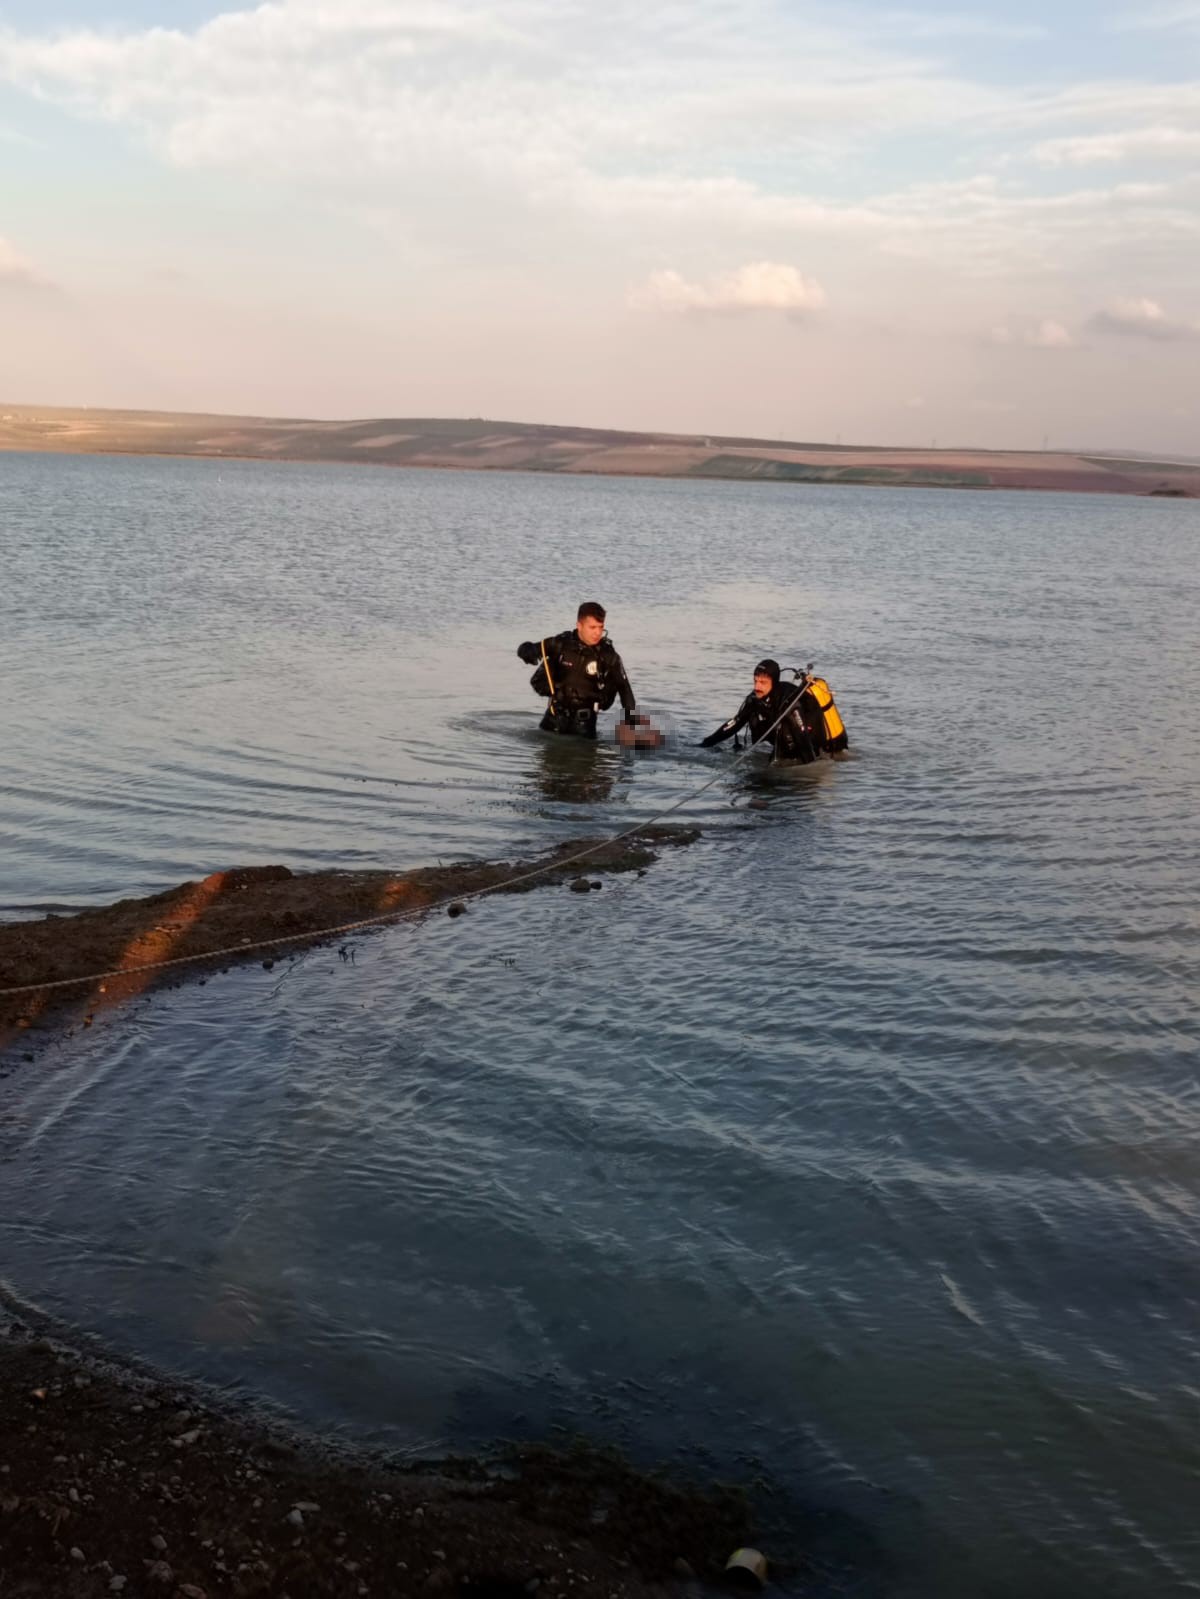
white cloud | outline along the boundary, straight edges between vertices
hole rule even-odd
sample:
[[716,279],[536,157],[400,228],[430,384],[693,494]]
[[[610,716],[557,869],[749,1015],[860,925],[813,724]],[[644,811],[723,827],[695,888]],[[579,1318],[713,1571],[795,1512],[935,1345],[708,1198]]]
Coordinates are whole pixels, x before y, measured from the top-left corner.
[[1048,29],[1038,24],[1009,22],[996,17],[970,16],[963,14],[924,12],[916,10],[897,10],[871,14],[871,27],[877,31],[898,34],[907,39],[934,40],[966,39],[1014,42],[1037,40],[1048,37]]
[[661,310],[676,313],[698,312],[721,313],[769,312],[804,313],[821,309],[826,303],[825,292],[819,283],[804,276],[792,265],[760,260],[702,283],[690,282],[675,270],[663,270],[652,273],[646,283],[630,294],[630,303],[637,308]]
[[998,346],[1019,346],[1042,349],[1063,349],[1073,347],[1076,342],[1069,330],[1061,323],[1052,319],[1044,318],[1035,322],[1022,324],[1015,329],[1007,325],[1000,325],[993,328],[989,335],[989,342]]
[[1200,4],[1195,0],[1177,0],[1177,3],[1164,5],[1129,13],[1117,20],[1113,27],[1115,31],[1146,31],[1179,29],[1200,31]]
[[31,262],[21,254],[4,237],[0,235],[0,286],[15,286],[21,288],[45,289],[50,287],[48,281],[37,272]]
[[1184,129],[1168,126],[1153,126],[1108,133],[1059,138],[1042,142],[1034,148],[1033,155],[1038,161],[1051,166],[1075,166],[1153,161],[1188,161],[1200,157],[1200,129]]
[[1089,319],[1089,326],[1099,332],[1162,341],[1180,341],[1200,338],[1200,321],[1172,319],[1157,302],[1148,298],[1125,298],[1112,300]]
[[1074,342],[1071,333],[1060,323],[1050,319],[1042,319],[1031,332],[1025,342],[1032,347],[1047,349],[1058,349],[1070,347]]

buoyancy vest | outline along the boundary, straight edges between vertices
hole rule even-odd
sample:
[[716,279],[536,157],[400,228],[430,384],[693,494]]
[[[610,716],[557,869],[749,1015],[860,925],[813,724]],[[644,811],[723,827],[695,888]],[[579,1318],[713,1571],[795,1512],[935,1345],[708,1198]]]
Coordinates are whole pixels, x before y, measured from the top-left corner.
[[541,640],[543,659],[532,674],[530,682],[536,693],[567,705],[596,707],[604,711],[610,707],[624,686],[630,702],[632,697],[620,658],[611,641],[606,635],[595,645],[583,645],[576,630],[567,630],[563,633]]

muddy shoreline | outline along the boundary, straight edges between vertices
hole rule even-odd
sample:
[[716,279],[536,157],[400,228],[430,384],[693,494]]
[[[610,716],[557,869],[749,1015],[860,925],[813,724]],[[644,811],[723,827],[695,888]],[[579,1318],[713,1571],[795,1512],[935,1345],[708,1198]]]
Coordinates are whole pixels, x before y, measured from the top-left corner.
[[[458,1595],[495,1599],[576,1594],[641,1599],[719,1581],[726,1558],[750,1533],[746,1501],[734,1488],[691,1485],[635,1470],[609,1451],[525,1446],[488,1458],[412,1463],[324,1442],[273,1414],[147,1369],[6,1296],[0,1284],[0,1595],[63,1599],[122,1594],[128,1599],[283,1599],[287,1596]],[[293,874],[282,866],[233,869],[156,894],[66,916],[0,925],[0,989],[88,977],[92,981],[0,998],[0,1060],[8,1065],[91,1020],[96,1010],[161,986],[203,981],[248,959],[267,963],[346,936],[329,928],[380,916],[466,913],[471,894],[530,890],[593,892],[608,872],[644,872],[662,848],[692,843],[695,829],[657,827],[620,842],[574,839],[531,861],[463,863],[413,871]],[[128,969],[183,957],[187,964],[140,971]]]
[[128,1362],[114,1364],[93,1347],[0,1300],[0,1593],[6,1598],[83,1599],[120,1593],[127,1599],[304,1599],[310,1595],[354,1599],[411,1594],[513,1599],[526,1595],[648,1599],[720,1579],[726,1557],[750,1534],[746,1501],[735,1488],[685,1485],[634,1470],[614,1454],[581,1446],[563,1451],[529,1446],[489,1458],[409,1464],[324,1443],[264,1414],[240,1413],[194,1385],[180,1384]]
[[646,871],[663,848],[684,846],[699,837],[696,828],[647,827],[618,842],[584,838],[568,840],[542,856],[515,861],[471,861],[398,873],[379,871],[293,873],[283,865],[234,868],[149,896],[35,921],[0,924],[0,1066],[31,1054],[40,1044],[90,1022],[97,1011],[160,987],[208,981],[217,973],[251,959],[269,967],[318,944],[343,941],[371,930],[352,925],[429,914],[467,915],[474,896],[492,892],[517,893],[550,886],[582,893],[600,887],[603,875]]

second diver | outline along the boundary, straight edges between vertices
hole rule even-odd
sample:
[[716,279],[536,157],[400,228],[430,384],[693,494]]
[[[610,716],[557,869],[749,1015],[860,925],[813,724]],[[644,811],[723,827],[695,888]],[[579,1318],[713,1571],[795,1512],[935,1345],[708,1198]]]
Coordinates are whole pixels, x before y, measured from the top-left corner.
[[773,750],[775,759],[811,763],[825,753],[836,754],[848,747],[848,738],[825,680],[803,675],[800,682],[790,685],[781,682],[781,668],[776,661],[767,657],[754,667],[753,688],[735,715],[700,742],[708,748],[748,728],[752,746],[766,741],[764,747]]

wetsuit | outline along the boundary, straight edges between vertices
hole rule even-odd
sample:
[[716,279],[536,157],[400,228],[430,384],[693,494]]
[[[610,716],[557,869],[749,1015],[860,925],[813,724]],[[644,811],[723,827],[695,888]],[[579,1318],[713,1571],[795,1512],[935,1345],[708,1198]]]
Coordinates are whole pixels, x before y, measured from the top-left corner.
[[765,747],[773,748],[776,758],[805,762],[816,760],[825,749],[827,741],[821,709],[811,695],[800,686],[777,683],[768,695],[760,698],[752,693],[744,700],[737,713],[701,742],[705,748],[720,743],[748,726],[752,743],[757,745],[788,705],[793,707],[770,736]]
[[[596,645],[585,645],[574,628],[538,642],[522,642],[516,653],[526,664],[538,666],[530,682],[536,692],[548,696],[550,701],[540,725],[543,730],[595,738],[597,711],[608,709],[619,696],[626,718],[631,716],[637,703],[620,657],[606,634]],[[549,668],[549,681],[542,657],[543,647]]]

